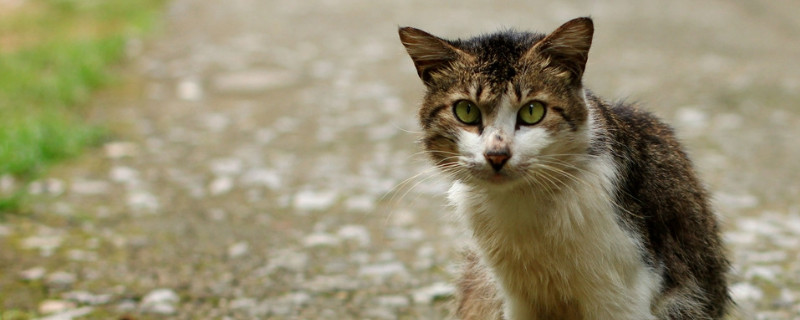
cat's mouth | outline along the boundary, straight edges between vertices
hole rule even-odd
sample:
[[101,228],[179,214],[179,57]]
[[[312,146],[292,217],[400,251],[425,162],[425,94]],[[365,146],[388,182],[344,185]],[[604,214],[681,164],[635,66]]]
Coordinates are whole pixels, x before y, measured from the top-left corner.
[[503,173],[497,172],[493,173],[491,173],[486,179],[488,182],[496,184],[500,184],[505,183],[511,180],[511,178],[507,175]]
[[491,185],[505,185],[517,180],[517,176],[513,174],[510,170],[504,169],[499,171],[491,170],[480,170],[472,173],[474,179],[484,183]]

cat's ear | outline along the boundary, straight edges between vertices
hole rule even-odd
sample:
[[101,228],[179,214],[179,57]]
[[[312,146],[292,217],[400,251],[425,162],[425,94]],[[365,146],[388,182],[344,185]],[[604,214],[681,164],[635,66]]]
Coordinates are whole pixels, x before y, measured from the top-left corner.
[[592,20],[588,17],[582,17],[568,21],[534,45],[525,56],[531,58],[535,56],[544,57],[548,59],[549,65],[560,68],[567,72],[572,81],[579,82],[582,77],[588,57],[588,53],[591,45],[594,29]]
[[446,67],[460,56],[466,56],[467,54],[446,41],[421,30],[410,27],[401,27],[398,32],[402,43],[413,61],[419,76],[426,84],[430,81],[432,73],[442,68]]

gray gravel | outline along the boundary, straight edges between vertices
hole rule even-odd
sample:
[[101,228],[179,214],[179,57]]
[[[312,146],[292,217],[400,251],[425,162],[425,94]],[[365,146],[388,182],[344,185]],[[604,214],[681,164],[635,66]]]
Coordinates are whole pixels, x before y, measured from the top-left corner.
[[[436,4],[425,1],[382,3],[359,0],[294,2],[177,0],[170,4],[166,32],[144,43],[132,42],[127,85],[100,95],[93,103],[91,119],[114,129],[114,139],[98,149],[53,169],[52,173],[27,187],[35,199],[31,213],[0,219],[0,308],[47,319],[110,318],[128,315],[141,319],[445,319],[463,232],[451,220],[443,196],[448,184],[430,168],[415,141],[419,131],[415,109],[423,89],[396,36],[397,25],[413,25],[444,36],[458,37],[512,26],[522,29],[550,30],[571,17],[592,14],[598,28],[585,82],[602,96],[638,100],[676,126],[715,197],[735,267],[732,289],[745,319],[800,319],[800,160],[796,137],[800,135],[800,64],[800,21],[792,15],[797,9],[791,1],[763,3],[673,1],[663,5],[625,2],[496,3],[476,1]],[[11,177],[0,177],[0,193],[23,187]]]

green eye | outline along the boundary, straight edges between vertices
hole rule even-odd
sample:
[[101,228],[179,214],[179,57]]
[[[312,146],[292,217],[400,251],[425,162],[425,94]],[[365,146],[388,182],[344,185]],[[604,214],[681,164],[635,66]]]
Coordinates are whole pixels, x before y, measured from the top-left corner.
[[533,101],[526,104],[519,110],[518,115],[518,120],[521,124],[528,125],[533,125],[541,121],[544,117],[546,110],[545,105],[541,102],[537,101]]
[[453,111],[457,119],[462,122],[469,125],[477,125],[480,121],[480,111],[475,104],[469,101],[465,100],[460,100],[455,103],[453,107]]

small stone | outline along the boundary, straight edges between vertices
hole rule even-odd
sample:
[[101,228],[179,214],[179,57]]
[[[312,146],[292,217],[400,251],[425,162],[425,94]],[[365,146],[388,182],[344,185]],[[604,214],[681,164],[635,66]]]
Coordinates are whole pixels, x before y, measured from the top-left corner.
[[138,153],[138,147],[136,144],[129,142],[111,142],[104,145],[104,150],[107,157],[113,159],[117,159],[134,156]]
[[139,172],[136,170],[129,167],[121,166],[111,167],[110,174],[110,179],[115,182],[122,183],[130,183],[138,180]]
[[227,176],[223,176],[215,179],[209,184],[209,192],[213,195],[219,195],[227,193],[232,190],[234,186],[234,182],[232,178]]
[[97,260],[97,254],[94,252],[84,250],[76,249],[72,249],[67,252],[67,254],[68,258],[73,261],[93,261]]
[[353,196],[348,198],[345,202],[345,206],[348,210],[352,211],[361,212],[370,212],[374,210],[375,206],[375,202],[373,196],[363,195],[358,196]]
[[246,242],[239,242],[229,247],[228,252],[228,256],[231,258],[238,258],[243,256],[249,252],[249,244]]
[[690,128],[704,128],[707,124],[707,115],[699,109],[691,107],[684,107],[679,109],[678,110],[676,116],[678,122],[683,125]]
[[74,180],[71,186],[70,191],[77,194],[86,195],[95,195],[104,194],[108,192],[110,188],[110,184],[108,182],[99,180]]
[[20,276],[23,280],[30,281],[34,281],[41,280],[44,276],[46,273],[46,269],[42,267],[35,267],[33,268],[27,269],[21,272],[20,271]]
[[338,196],[336,192],[332,190],[324,191],[314,191],[307,190],[296,193],[294,197],[293,204],[296,209],[309,211],[316,210],[323,210],[329,208],[334,202]]
[[281,298],[281,300],[292,305],[300,307],[306,306],[311,300],[311,296],[305,292],[294,292],[287,295]]
[[232,300],[229,305],[231,309],[236,310],[250,310],[256,307],[257,303],[255,299],[249,298],[239,298]]
[[56,313],[46,317],[40,318],[37,320],[71,320],[77,318],[83,317],[89,314],[94,311],[94,307],[84,307],[65,311],[60,313]]
[[159,202],[157,198],[149,192],[143,190],[133,191],[130,195],[129,193],[127,202],[129,207],[133,209],[154,212],[159,209]]
[[455,288],[451,284],[439,282],[427,287],[421,288],[413,292],[413,299],[416,304],[428,305],[432,303],[437,299],[446,298],[451,296],[455,293]]
[[179,296],[173,291],[169,289],[157,289],[148,293],[141,301],[140,306],[143,312],[156,314],[167,315],[173,314],[177,312],[176,305],[180,300]]
[[12,229],[10,227],[3,225],[0,224],[0,237],[7,236],[8,236],[12,233]]
[[773,283],[777,283],[777,278],[780,273],[780,267],[776,266],[751,266],[745,271],[744,278],[754,280],[756,279],[763,280]]
[[400,295],[392,295],[388,296],[382,296],[377,298],[376,301],[377,304],[384,307],[397,308],[405,308],[409,306],[410,302],[408,297]]
[[48,256],[52,254],[53,250],[61,246],[63,238],[59,235],[41,235],[37,236],[33,236],[23,239],[21,244],[23,248],[28,249],[40,249],[42,256]]
[[210,168],[213,173],[217,175],[235,175],[241,173],[243,169],[243,163],[241,159],[235,158],[225,158],[221,159],[218,159],[211,161]]
[[111,301],[112,295],[110,294],[93,294],[89,292],[85,291],[74,291],[66,293],[61,297],[81,304],[96,305],[101,305],[109,303]]
[[337,233],[338,237],[345,240],[353,240],[357,241],[360,246],[364,247],[370,244],[370,236],[369,232],[365,227],[358,225],[346,225],[341,227]]
[[714,196],[715,203],[728,208],[735,209],[745,209],[752,208],[756,207],[759,203],[758,198],[753,195],[749,194],[743,194],[735,195],[722,192],[717,192]]
[[71,286],[76,282],[77,278],[74,274],[62,271],[58,271],[48,275],[45,280],[46,284],[51,287],[58,288],[67,288]]
[[407,271],[404,265],[400,262],[395,261],[391,262],[362,266],[357,273],[362,276],[375,277],[381,278],[399,274],[407,274]]
[[69,301],[59,300],[43,300],[39,305],[38,309],[40,313],[45,314],[49,314],[61,312],[71,309],[76,307],[75,303]]
[[63,193],[65,189],[64,182],[60,180],[51,178],[50,179],[42,180],[35,181],[30,184],[28,188],[29,193],[37,195],[42,194],[46,194],[55,196],[59,195]]
[[310,280],[302,284],[304,289],[314,292],[320,292],[324,293],[350,291],[358,289],[361,285],[361,283],[357,281],[353,281],[350,277],[342,275],[327,276],[321,275],[322,276],[317,276]]
[[262,186],[274,190],[280,188],[282,184],[281,178],[277,171],[261,168],[255,168],[257,169],[252,169],[244,173],[241,179],[242,183],[249,185]]
[[189,78],[190,79],[184,79],[179,82],[176,89],[178,98],[189,101],[198,101],[202,99],[203,95],[203,88],[198,80]]
[[260,92],[265,90],[277,88],[291,85],[297,81],[297,76],[292,72],[280,70],[249,70],[238,72],[225,74],[217,76],[213,81],[215,89],[222,92],[243,93]]
[[0,177],[0,194],[9,194],[13,192],[15,190],[16,186],[16,179],[12,176],[8,174],[1,176]]
[[121,301],[115,307],[116,311],[123,313],[126,313],[135,311],[137,307],[137,305],[136,301],[130,299],[126,299]]
[[303,270],[308,266],[309,257],[307,253],[288,250],[281,250],[274,252],[266,266],[258,272],[259,274],[266,275],[278,269],[285,269],[294,272],[299,272]]
[[335,246],[339,244],[340,240],[336,237],[332,235],[325,233],[314,233],[304,238],[303,242],[305,247],[314,247],[331,246]]
[[220,113],[206,113],[202,115],[201,121],[206,128],[212,132],[221,132],[229,126],[230,122],[230,118],[224,114]]
[[743,283],[737,283],[731,286],[730,291],[734,301],[757,301],[762,299],[764,294],[761,289],[751,284],[742,282]]

